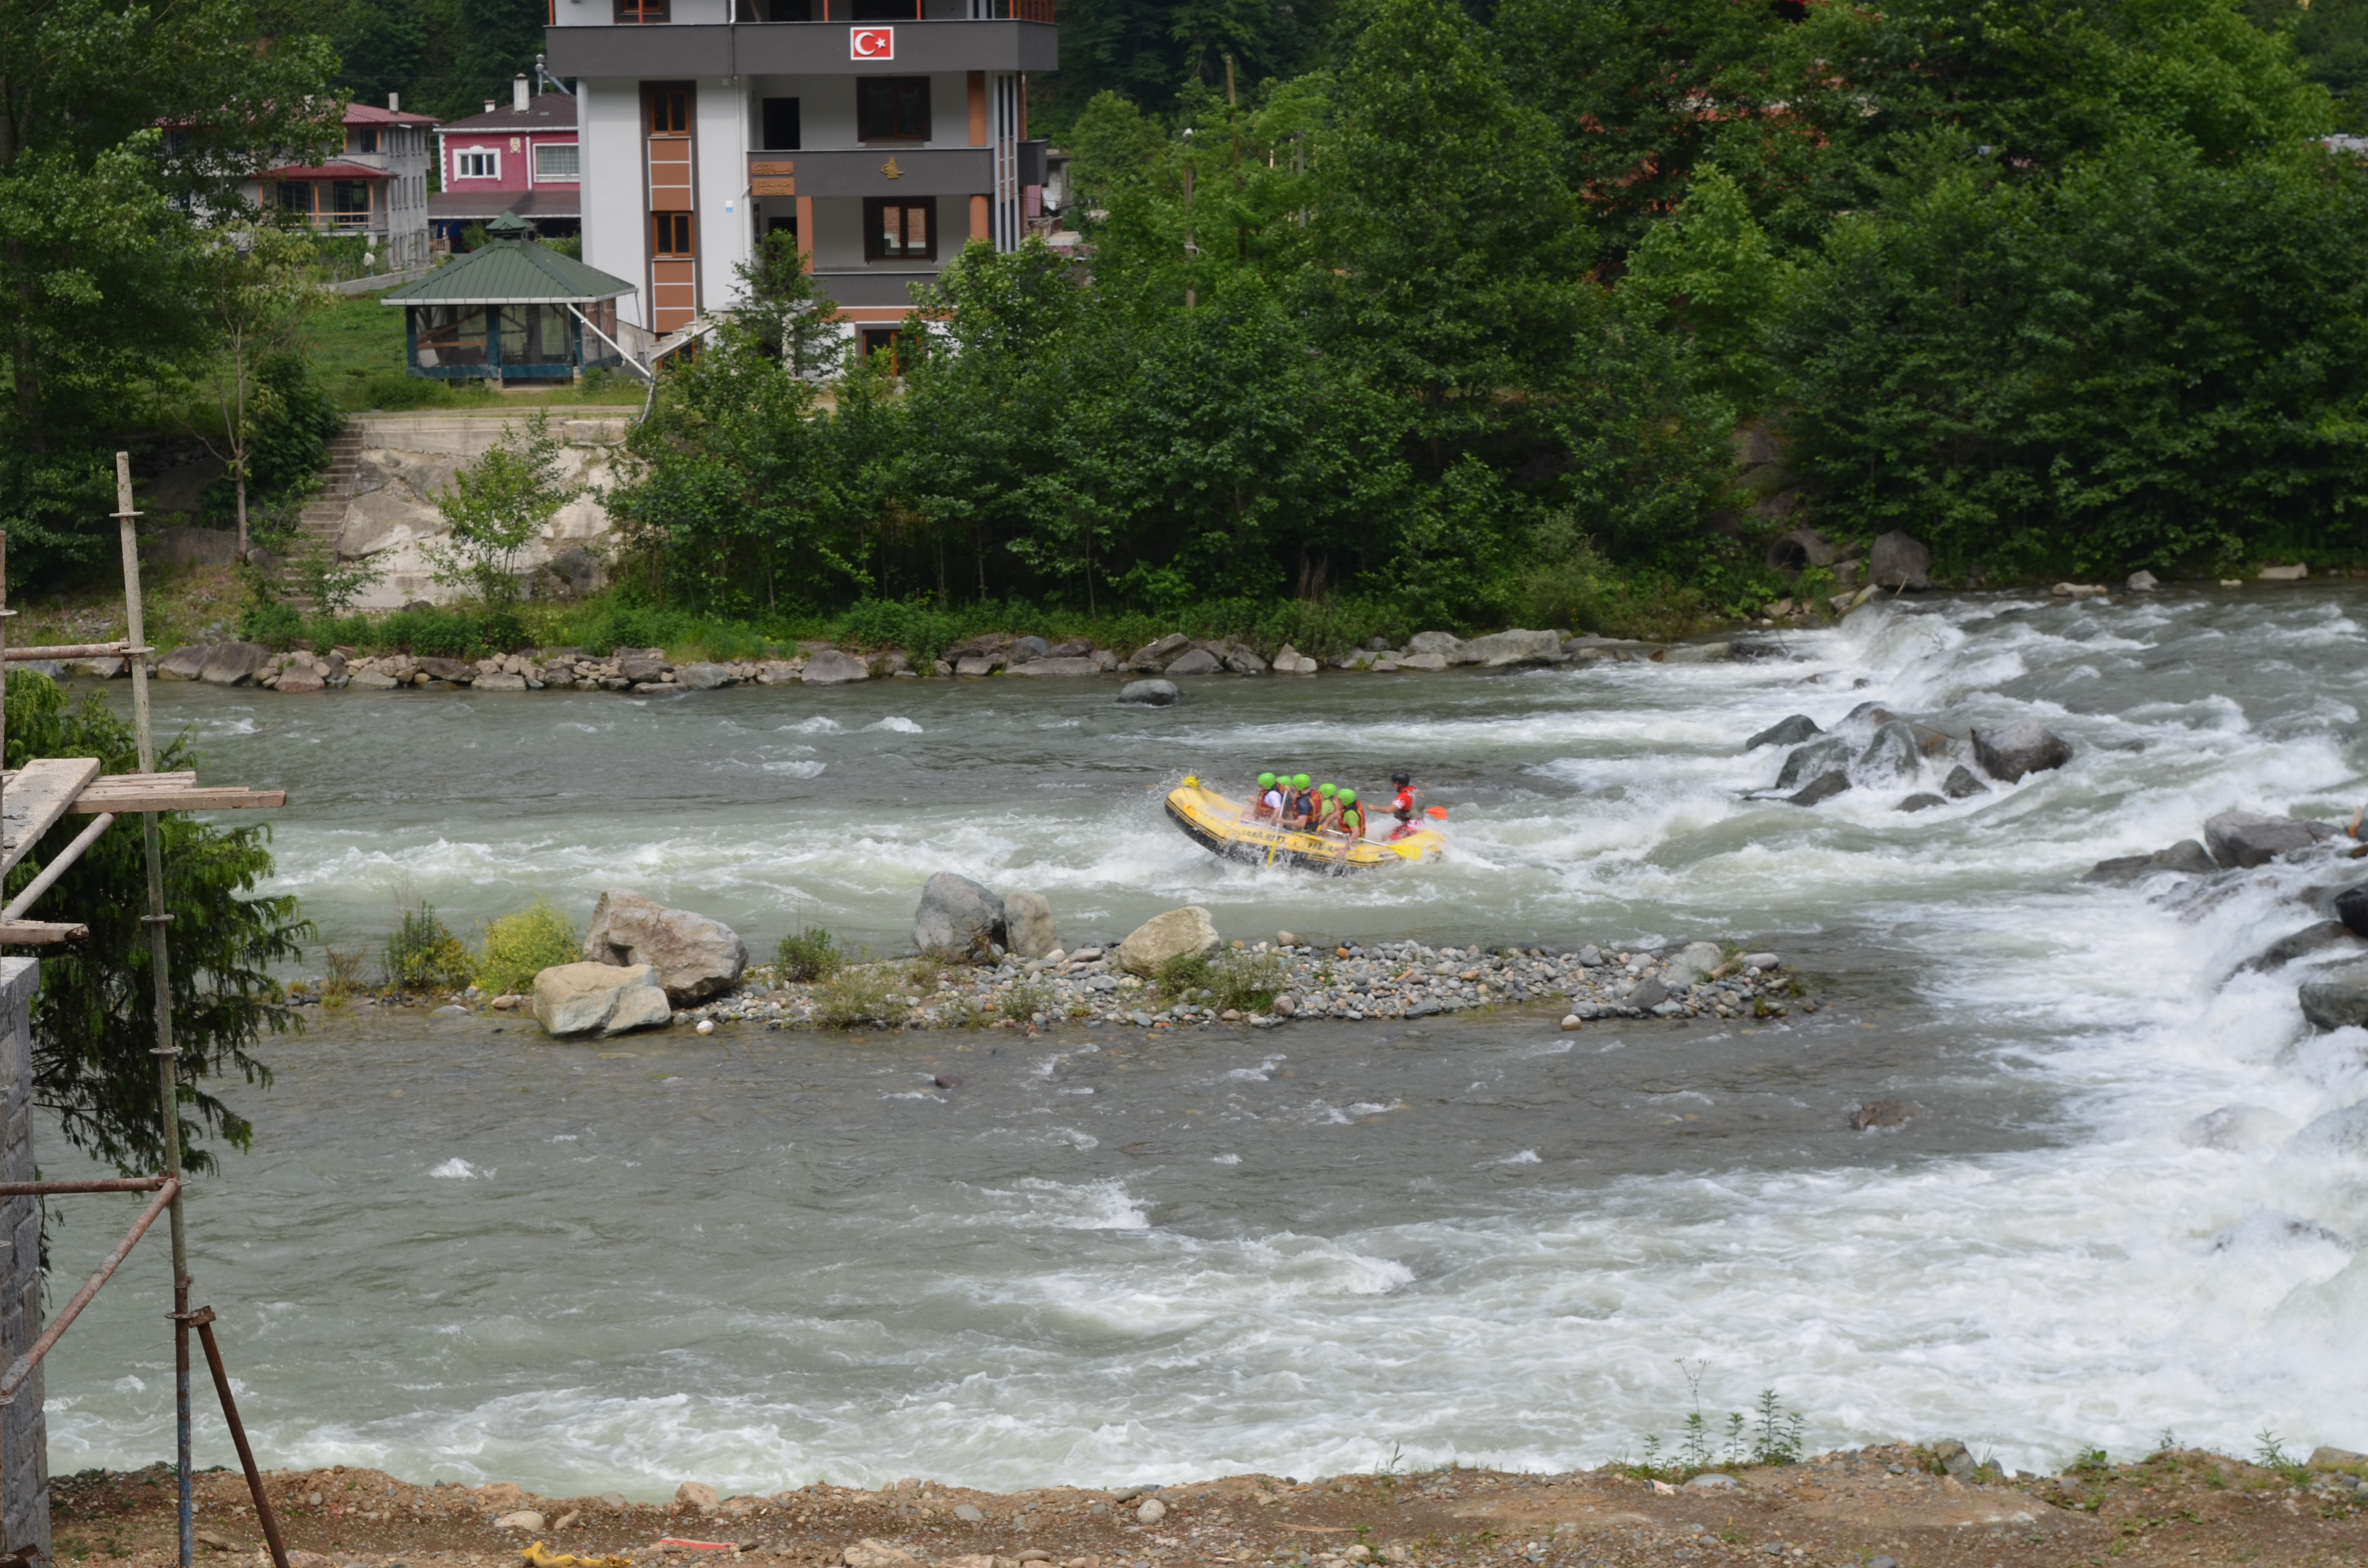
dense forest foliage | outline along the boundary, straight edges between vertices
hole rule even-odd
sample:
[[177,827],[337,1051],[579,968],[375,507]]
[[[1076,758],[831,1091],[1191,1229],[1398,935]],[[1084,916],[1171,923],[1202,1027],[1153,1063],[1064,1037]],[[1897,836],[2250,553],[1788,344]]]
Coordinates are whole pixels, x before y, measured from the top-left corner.
[[[1585,624],[1601,596],[1647,582],[1683,587],[1706,611],[1741,611],[1788,589],[1763,566],[1766,538],[1804,521],[1846,540],[1902,528],[1931,544],[1950,574],[2215,571],[2270,554],[2352,558],[2368,483],[2368,183],[2356,158],[2324,147],[2339,105],[2296,50],[2302,16],[2258,20],[2231,0],[1901,0],[1881,10],[1819,0],[1501,0],[1485,17],[1439,0],[1352,0],[1324,25],[1274,7],[1174,11],[1164,48],[1066,56],[1111,78],[1064,125],[1086,259],[972,248],[920,302],[896,348],[818,394],[808,287],[783,253],[750,275],[755,302],[708,355],[671,375],[615,506],[628,523],[633,581],[664,601],[743,612],[882,597],[954,603],[1017,597],[1132,608],[1351,593],[1441,620]],[[1117,9],[1110,36],[1150,37],[1138,11]],[[1256,73],[1254,47],[1307,68]]]

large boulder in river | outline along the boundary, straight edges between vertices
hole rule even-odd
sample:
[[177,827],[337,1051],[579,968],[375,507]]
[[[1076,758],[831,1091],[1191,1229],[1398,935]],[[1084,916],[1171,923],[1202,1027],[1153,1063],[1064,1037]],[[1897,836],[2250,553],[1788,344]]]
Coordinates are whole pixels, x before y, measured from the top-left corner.
[[1789,746],[1799,744],[1822,733],[1820,727],[1805,714],[1795,714],[1780,721],[1775,724],[1752,735],[1745,744],[1746,753],[1768,744]]
[[1930,586],[1931,551],[1927,546],[1903,531],[1893,530],[1875,539],[1870,556],[1869,581],[1878,586],[1895,589],[1921,590]]
[[1222,942],[1206,908],[1188,906],[1158,915],[1140,926],[1122,941],[1114,955],[1120,968],[1144,978],[1156,978],[1166,964],[1179,956],[1195,955],[1205,958],[1215,955]]
[[2016,782],[2030,773],[2059,769],[2072,757],[2070,744],[2035,722],[2027,720],[1992,730],[1975,728],[1970,734],[1976,761],[1986,773],[2004,782]]
[[1905,720],[1894,720],[1880,726],[1851,766],[1852,777],[1871,785],[1891,782],[1914,778],[1921,769],[1921,749],[1914,727]]
[[809,657],[802,675],[803,683],[809,685],[842,684],[871,679],[871,674],[868,662],[839,650],[825,648],[816,652]]
[[554,1038],[609,1035],[665,1025],[670,1021],[673,1006],[649,965],[621,967],[593,961],[549,967],[537,974],[533,983],[532,1007],[537,1021]]
[[160,679],[196,680],[204,667],[211,651],[211,645],[184,645],[174,651],[156,666],[155,673]]
[[253,685],[271,660],[271,651],[259,644],[246,642],[228,642],[215,645],[209,650],[198,678],[206,683],[231,686]]
[[601,893],[584,945],[587,960],[619,967],[649,966],[670,999],[679,1005],[694,1003],[727,992],[736,985],[748,964],[746,943],[728,926],[693,912],[670,908],[637,892],[614,889]]
[[1453,656],[1454,662],[1474,664],[1491,667],[1562,662],[1562,636],[1554,631],[1510,630],[1474,639],[1463,643]]
[[1043,959],[1058,949],[1059,943],[1053,910],[1042,894],[1030,891],[1015,891],[1004,897],[1003,905],[1006,920],[1008,950],[1015,957],[1023,960]]
[[2332,900],[2332,906],[2336,919],[2355,935],[2368,937],[2368,884],[2362,884],[2344,890]]
[[1140,649],[1127,660],[1125,667],[1131,670],[1146,673],[1163,672],[1168,664],[1191,646],[1190,640],[1180,632],[1168,634]]
[[2290,817],[2229,811],[2211,817],[2204,825],[2204,842],[2217,866],[2229,869],[2244,869],[2260,866],[2278,856],[2309,846],[2324,835],[2314,830],[2318,825]]
[[1166,674],[1170,676],[1185,676],[1221,673],[1224,667],[1222,661],[1205,648],[1193,647],[1188,650],[1166,666]]
[[2368,1025],[2368,967],[2356,967],[2304,983],[2297,990],[2303,1016],[2315,1027],[2323,1030]]
[[1119,704],[1160,707],[1174,705],[1181,699],[1179,689],[1171,682],[1162,677],[1130,681],[1123,686],[1116,699]]
[[1848,772],[1838,768],[1819,775],[1804,789],[1786,798],[1788,803],[1806,807],[1814,806],[1850,790],[1852,786]]
[[1828,735],[1798,747],[1788,755],[1781,768],[1773,788],[1782,790],[1790,790],[1822,773],[1845,767],[1857,748],[1845,737]]
[[1942,783],[1941,791],[1950,800],[1963,800],[1987,792],[1987,786],[1982,783],[1978,777],[1962,764],[1954,766]]
[[2112,858],[2097,863],[2082,879],[2083,882],[2128,887],[2145,877],[2159,872],[2185,875],[2204,875],[2218,869],[2214,861],[2202,845],[2193,840],[2182,840],[2168,848],[2145,855]]
[[1452,658],[1463,645],[1462,640],[1452,634],[1440,631],[1428,631],[1416,634],[1406,641],[1403,653],[1414,654],[1432,653]]
[[2298,930],[2271,945],[2240,966],[2240,971],[2264,972],[2273,971],[2297,960],[2331,949],[2357,950],[2360,941],[2355,933],[2338,921],[2322,921]]
[[1008,919],[1004,902],[983,885],[951,873],[940,872],[931,877],[926,885],[915,917],[914,942],[922,954],[968,958],[984,957],[990,944],[1004,945]]

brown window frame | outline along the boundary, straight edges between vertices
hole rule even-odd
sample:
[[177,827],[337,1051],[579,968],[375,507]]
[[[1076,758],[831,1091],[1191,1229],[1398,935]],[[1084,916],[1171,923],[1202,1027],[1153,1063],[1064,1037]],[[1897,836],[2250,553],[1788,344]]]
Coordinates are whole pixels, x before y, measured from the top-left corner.
[[[929,142],[932,116],[928,76],[867,76],[857,78],[859,140],[866,142]],[[898,88],[918,89],[917,130],[904,119],[896,96]],[[885,116],[874,117],[875,94],[885,108]]]
[[[936,197],[908,198],[865,198],[862,209],[866,261],[887,261],[936,260],[938,256],[939,226]],[[891,254],[883,247],[884,210],[892,207],[901,210],[924,210],[927,213],[928,244],[922,251],[905,249]]]
[[[643,84],[643,131],[645,135],[691,135],[695,110],[695,85],[690,83],[653,82]],[[671,123],[673,117],[667,109],[680,109],[680,123]]]
[[663,211],[652,213],[652,257],[674,260],[694,259],[698,256],[696,216],[691,212]]
[[671,22],[670,0],[615,0],[614,21],[621,25],[662,24]]

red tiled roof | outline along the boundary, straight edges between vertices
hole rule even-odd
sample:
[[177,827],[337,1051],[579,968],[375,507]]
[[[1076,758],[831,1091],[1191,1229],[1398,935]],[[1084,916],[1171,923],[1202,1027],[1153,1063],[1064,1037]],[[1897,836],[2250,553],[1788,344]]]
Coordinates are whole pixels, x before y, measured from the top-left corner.
[[263,177],[270,179],[301,181],[311,180],[387,180],[393,176],[387,171],[348,162],[336,162],[317,166],[287,166],[271,170]]
[[440,123],[433,117],[393,110],[357,102],[347,105],[342,122],[347,126],[367,125],[419,125],[431,126]]

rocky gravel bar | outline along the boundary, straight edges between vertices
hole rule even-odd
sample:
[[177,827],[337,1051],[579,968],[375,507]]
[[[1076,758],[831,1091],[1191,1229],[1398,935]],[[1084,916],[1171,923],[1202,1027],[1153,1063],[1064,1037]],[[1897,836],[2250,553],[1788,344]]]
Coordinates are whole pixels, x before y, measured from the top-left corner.
[[[1228,1006],[1207,988],[1171,997],[1158,983],[1118,970],[1110,948],[1092,946],[1025,962],[1007,958],[994,966],[937,965],[916,959],[858,967],[821,983],[774,983],[759,977],[733,994],[675,1015],[677,1025],[733,1022],[776,1028],[837,1027],[855,1022],[915,1028],[982,1025],[1041,1028],[1062,1023],[1132,1025],[1150,1031],[1221,1024],[1276,1028],[1296,1019],[1408,1019],[1507,1005],[1562,1004],[1565,1029],[1613,1017],[1770,1019],[1817,1008],[1773,953],[1750,953],[1700,941],[1674,954],[1642,949],[1434,947],[1413,941],[1322,948],[1292,941],[1237,943],[1219,964],[1243,984],[1273,982],[1273,1000],[1263,1007]],[[878,1005],[852,1017],[849,1008],[874,996]],[[520,1006],[521,998],[496,998],[496,1005]]]
[[[1301,1479],[1255,1472],[1203,1482],[1099,1488],[1053,1485],[999,1494],[907,1477],[872,1489],[815,1483],[767,1494],[723,1495],[700,1482],[682,1482],[669,1502],[535,1495],[513,1484],[408,1483],[377,1470],[344,1467],[268,1473],[265,1483],[300,1568],[630,1568],[725,1557],[820,1568],[1166,1568],[1225,1563],[1286,1568],[1356,1568],[1377,1562],[1427,1568],[1627,1568],[1633,1564],[1776,1562],[1805,1568],[2055,1568],[2112,1559],[2247,1563],[2258,1568],[2358,1562],[2368,1551],[2362,1456],[2322,1448],[2306,1462],[2255,1463],[2185,1449],[2116,1466],[2095,1455],[2055,1476],[2005,1472],[1952,1441],[1842,1449],[1794,1463],[1649,1469],[1627,1464],[1541,1475],[1463,1468]],[[91,1568],[169,1562],[174,1557],[173,1476],[163,1464],[134,1472],[87,1471],[51,1482],[56,1559]],[[268,1566],[242,1476],[216,1470],[195,1477],[199,1557]]]

